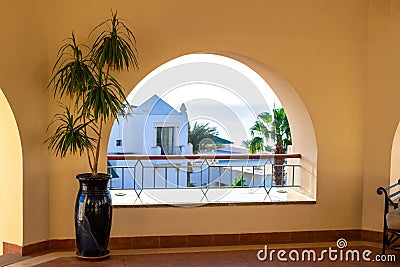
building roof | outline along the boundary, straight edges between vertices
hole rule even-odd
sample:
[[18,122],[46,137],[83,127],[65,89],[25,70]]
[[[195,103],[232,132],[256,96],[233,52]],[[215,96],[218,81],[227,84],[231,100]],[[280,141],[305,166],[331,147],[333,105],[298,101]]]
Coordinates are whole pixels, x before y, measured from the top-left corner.
[[233,144],[234,142],[218,137],[215,137],[213,141],[216,143],[223,144]]
[[140,114],[162,115],[177,115],[181,114],[161,98],[157,95],[155,94],[140,105],[136,108],[134,109],[133,113]]

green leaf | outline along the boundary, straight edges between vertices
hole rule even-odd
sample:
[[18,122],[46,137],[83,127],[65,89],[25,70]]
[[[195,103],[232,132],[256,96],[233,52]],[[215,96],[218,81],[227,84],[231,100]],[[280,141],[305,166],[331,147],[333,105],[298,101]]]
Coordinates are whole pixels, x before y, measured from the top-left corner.
[[70,111],[68,107],[64,106],[64,112],[62,113],[56,114],[51,124],[56,124],[58,125],[53,135],[48,138],[45,142],[48,143],[48,149],[53,151],[56,155],[56,156],[65,157],[67,153],[76,154],[82,155],[82,154],[86,149],[93,150],[94,148],[93,142],[97,140],[86,135],[86,127],[90,128],[92,131],[97,132],[97,130],[93,124],[93,120],[83,122],[83,116],[78,114],[74,116]]
[[72,37],[67,39],[68,43],[64,44],[59,51],[56,62],[53,68],[53,74],[47,88],[52,87],[54,96],[58,95],[61,99],[64,95],[71,98],[75,97],[79,100],[86,89],[94,83],[94,79],[91,67],[91,59],[83,55],[81,48],[82,46],[77,44],[74,34],[72,32]]
[[200,142],[205,139],[208,138],[212,140],[216,137],[218,136],[218,132],[215,127],[210,127],[208,123],[204,124],[200,124],[196,122],[195,122],[192,129],[189,124],[188,142],[192,144],[193,146],[193,153],[195,154],[199,151],[200,147]]
[[273,109],[273,116],[268,112],[263,112],[258,115],[257,118],[258,119],[250,129],[251,136],[253,137],[248,146],[250,153],[256,153],[256,151],[269,151],[272,149],[267,146],[260,147],[261,140],[268,142],[269,138],[275,140],[275,146],[283,145],[283,149],[286,153],[287,149],[287,146],[292,144],[291,137],[291,133],[288,120],[285,112],[283,108],[279,108],[277,109]]
[[250,154],[254,154],[260,151],[263,151],[264,147],[264,142],[263,138],[259,137],[253,137],[255,138],[251,139],[249,146],[249,150]]
[[107,120],[112,117],[117,117],[118,113],[124,115],[125,111],[124,107],[125,107],[126,98],[120,84],[117,81],[114,77],[110,76],[109,83],[105,84],[103,83],[105,74],[101,70],[97,74],[97,82],[93,87],[88,88],[88,92],[82,106],[84,115],[87,116],[90,114],[92,114],[95,121],[99,121],[99,119]]
[[112,18],[101,23],[92,30],[91,34],[103,27],[106,26],[106,30],[100,32],[93,45],[91,51],[91,57],[95,64],[102,68],[106,66],[113,70],[119,71],[131,68],[137,69],[138,65],[136,43],[135,37],[132,31],[117,17],[117,13],[113,13]]

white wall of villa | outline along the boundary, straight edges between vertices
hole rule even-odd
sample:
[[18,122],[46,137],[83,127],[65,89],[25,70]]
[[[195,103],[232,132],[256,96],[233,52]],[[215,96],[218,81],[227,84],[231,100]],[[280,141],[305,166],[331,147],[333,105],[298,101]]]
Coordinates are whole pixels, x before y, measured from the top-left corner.
[[118,121],[116,120],[112,128],[108,148],[108,154],[130,154],[153,155],[158,155],[162,154],[162,148],[160,144],[160,140],[157,140],[157,132],[160,128],[169,130],[164,134],[168,140],[163,142],[165,153],[170,154],[181,155],[192,154],[192,145],[188,143],[188,115],[184,103],[178,112],[158,96],[154,95],[137,107],[132,109],[124,119],[121,115]]

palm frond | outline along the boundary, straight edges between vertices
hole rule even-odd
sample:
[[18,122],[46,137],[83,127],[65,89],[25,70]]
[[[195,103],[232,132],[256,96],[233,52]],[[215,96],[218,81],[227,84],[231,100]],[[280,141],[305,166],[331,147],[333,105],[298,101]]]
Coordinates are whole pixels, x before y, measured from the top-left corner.
[[52,135],[44,141],[48,144],[48,149],[53,151],[56,155],[56,156],[65,157],[67,153],[83,155],[81,154],[87,149],[91,150],[94,149],[94,145],[95,139],[88,136],[85,132],[86,127],[88,127],[92,130],[96,132],[96,128],[93,124],[93,120],[91,120],[84,122],[83,121],[82,115],[75,115],[71,113],[69,108],[65,106],[64,108],[64,112],[56,114],[51,124],[58,124],[58,126]]
[[268,112],[263,112],[261,113],[256,117],[260,120],[267,124],[272,122],[273,118],[273,116]]
[[263,138],[257,136],[250,140],[249,149],[250,154],[254,154],[258,152],[259,151],[263,151],[264,147],[264,142]]
[[97,83],[89,88],[88,92],[82,106],[83,110],[83,114],[87,115],[92,114],[95,121],[97,121],[100,119],[106,120],[111,117],[115,117],[119,114],[125,114],[124,104],[126,103],[126,98],[120,84],[111,75],[108,83],[104,85],[104,74],[101,70],[96,74],[102,77],[97,77]]
[[196,153],[199,151],[201,141],[207,138],[213,140],[214,140],[214,138],[218,137],[218,132],[215,127],[210,127],[208,123],[203,124],[195,122],[192,128],[189,124],[188,142],[192,144],[193,146],[193,152]]
[[58,95],[61,99],[64,95],[71,98],[76,97],[79,99],[88,87],[90,87],[94,80],[91,67],[90,68],[91,61],[87,56],[83,56],[83,53],[81,49],[81,45],[77,44],[74,34],[72,32],[72,37],[67,39],[68,43],[65,44],[60,48],[56,62],[53,68],[53,75],[47,87],[52,87],[54,96]]
[[136,43],[136,39],[132,31],[117,17],[117,13],[113,13],[111,18],[99,24],[91,33],[96,30],[98,30],[105,25],[108,25],[107,30],[102,31],[95,40],[91,50],[91,57],[93,61],[102,68],[106,66],[113,70],[119,71],[130,68],[137,69],[138,65]]

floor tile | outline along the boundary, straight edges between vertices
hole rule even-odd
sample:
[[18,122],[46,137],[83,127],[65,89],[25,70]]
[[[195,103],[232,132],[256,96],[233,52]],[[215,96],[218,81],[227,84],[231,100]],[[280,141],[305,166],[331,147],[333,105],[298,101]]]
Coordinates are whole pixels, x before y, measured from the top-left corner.
[[[184,248],[180,251],[176,249],[169,249],[147,250],[140,251],[136,250],[130,251],[117,251],[105,260],[99,261],[93,261],[81,260],[75,257],[69,256],[60,257],[40,264],[35,266],[45,267],[54,266],[80,266],[103,267],[134,267],[138,266],[155,267],[211,267],[215,266],[222,267],[251,267],[255,266],[276,267],[338,267],[342,266],[357,267],[389,267],[400,266],[400,253],[396,253],[397,262],[382,263],[373,261],[369,262],[359,261],[332,261],[326,256],[322,262],[314,261],[302,261],[296,262],[290,261],[282,262],[275,258],[272,260],[260,261],[257,257],[257,253],[261,248],[238,246],[234,250],[223,247],[215,247],[213,251],[208,248],[195,248],[188,250]],[[290,248],[290,246],[283,248],[288,255],[291,250],[296,250],[301,254],[304,249],[315,251],[318,258],[322,250],[327,248],[321,246],[309,247],[305,247],[300,244],[297,249]],[[352,246],[345,249],[353,249],[361,252],[367,249],[372,251],[371,259],[380,254],[380,248],[372,246]]]

